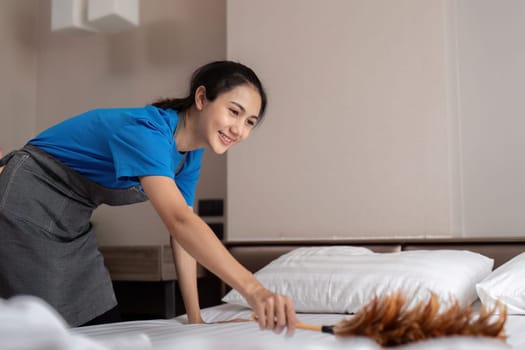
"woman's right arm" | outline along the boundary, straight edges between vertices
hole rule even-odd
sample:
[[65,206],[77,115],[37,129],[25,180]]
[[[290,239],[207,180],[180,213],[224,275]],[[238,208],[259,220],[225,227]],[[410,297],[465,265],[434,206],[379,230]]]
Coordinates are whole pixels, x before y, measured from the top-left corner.
[[161,176],[148,176],[140,178],[141,183],[152,204],[172,236],[186,251],[205,267],[243,295],[256,314],[261,329],[272,329],[279,333],[286,327],[289,333],[293,333],[297,321],[292,301],[289,297],[276,294],[269,291],[246,269],[234,259],[206,223],[192,211],[188,210],[186,202],[172,179]]

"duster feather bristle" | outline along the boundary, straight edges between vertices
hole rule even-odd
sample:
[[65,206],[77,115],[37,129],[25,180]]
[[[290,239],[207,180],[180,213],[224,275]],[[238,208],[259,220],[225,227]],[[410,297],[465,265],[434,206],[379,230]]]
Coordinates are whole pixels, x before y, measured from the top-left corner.
[[440,313],[439,299],[436,294],[432,293],[428,301],[421,301],[414,307],[408,310],[406,300],[401,292],[381,297],[376,297],[368,304],[356,313],[354,317],[341,321],[332,328],[335,335],[342,336],[365,336],[373,338],[380,346],[394,346],[425,339],[449,335],[460,335],[493,337],[505,340],[504,327],[506,319],[506,309],[500,302],[490,311],[483,307],[478,315],[474,313],[470,307],[461,308],[456,301],[447,309]]

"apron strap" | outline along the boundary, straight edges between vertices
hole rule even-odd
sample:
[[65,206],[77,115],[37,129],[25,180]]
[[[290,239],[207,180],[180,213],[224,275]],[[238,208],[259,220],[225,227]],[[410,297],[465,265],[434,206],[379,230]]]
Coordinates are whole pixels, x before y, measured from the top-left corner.
[[180,162],[177,168],[176,169],[174,174],[177,175],[182,169],[188,154],[188,152],[185,152],[183,156],[181,161]]
[[8,162],[14,155],[16,151],[13,151],[9,153],[2,158],[0,160],[0,167],[5,166]]

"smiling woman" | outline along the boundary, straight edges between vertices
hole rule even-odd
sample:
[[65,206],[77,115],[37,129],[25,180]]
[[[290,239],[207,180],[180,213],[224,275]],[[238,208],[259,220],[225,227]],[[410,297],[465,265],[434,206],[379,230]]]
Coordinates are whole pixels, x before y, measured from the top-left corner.
[[219,61],[202,66],[193,73],[188,97],[161,100],[141,108],[95,109],[64,121],[42,132],[20,150],[11,153],[0,161],[0,166],[5,165],[0,182],[0,297],[7,298],[17,294],[37,295],[55,307],[72,326],[119,320],[110,278],[98,249],[90,220],[94,209],[101,204],[122,205],[150,200],[171,236],[178,277],[190,322],[202,322],[196,284],[196,260],[242,294],[256,313],[261,328],[293,332],[296,319],[292,301],[288,297],[270,292],[247,270],[234,259],[207,225],[192,210],[195,189],[200,173],[202,155],[205,149],[221,154],[248,137],[252,129],[262,121],[266,106],[266,94],[256,74],[249,68],[237,62]]
[[195,90],[195,105],[183,112],[180,125],[175,134],[175,138],[179,152],[185,152],[197,148],[208,148],[219,154],[226,152],[229,147],[247,138],[253,128],[258,123],[261,106],[261,98],[257,89],[251,85],[243,84],[219,95],[213,100],[208,97],[206,87],[202,85]]

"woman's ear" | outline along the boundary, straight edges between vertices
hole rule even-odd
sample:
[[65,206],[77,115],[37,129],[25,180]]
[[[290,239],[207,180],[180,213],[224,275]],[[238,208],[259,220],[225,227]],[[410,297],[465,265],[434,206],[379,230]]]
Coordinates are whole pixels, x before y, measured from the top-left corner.
[[195,100],[194,102],[197,109],[198,110],[202,110],[207,100],[206,97],[206,88],[202,85],[198,87],[195,92]]

